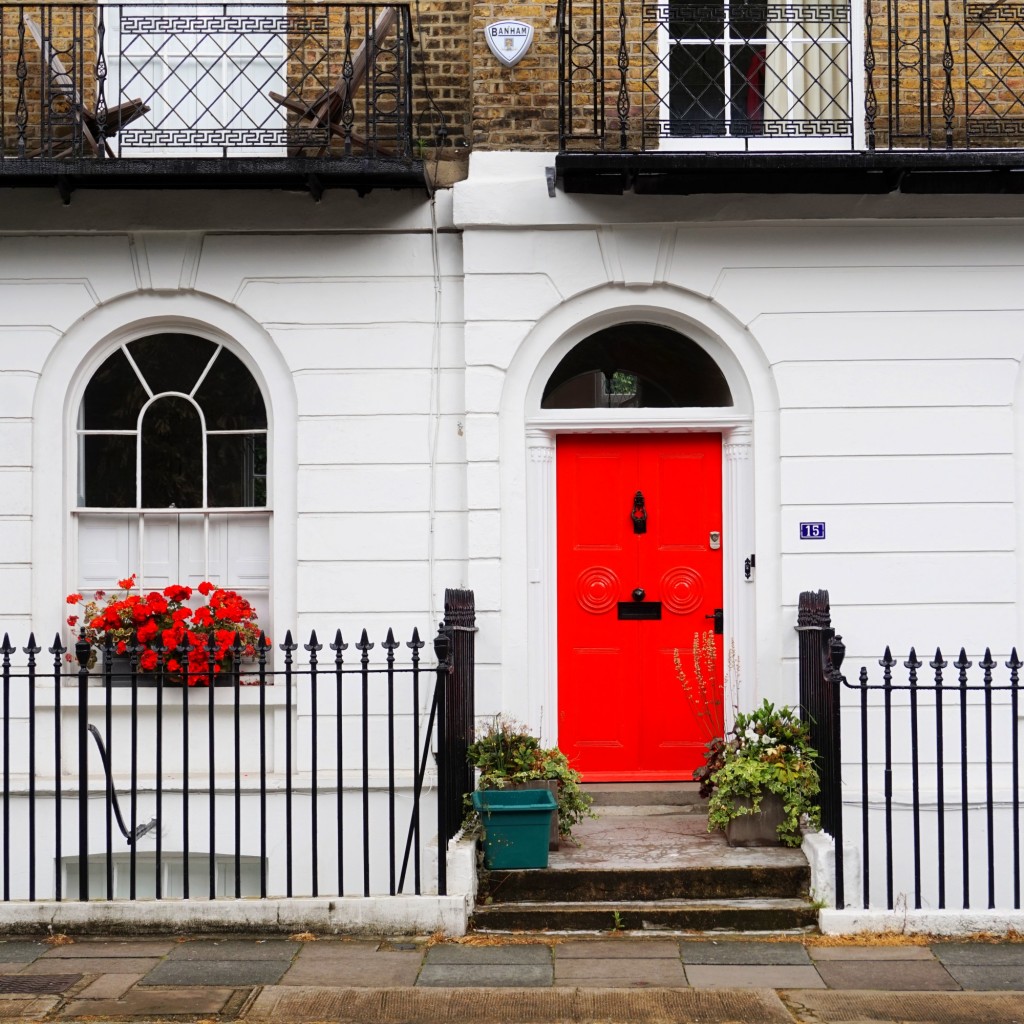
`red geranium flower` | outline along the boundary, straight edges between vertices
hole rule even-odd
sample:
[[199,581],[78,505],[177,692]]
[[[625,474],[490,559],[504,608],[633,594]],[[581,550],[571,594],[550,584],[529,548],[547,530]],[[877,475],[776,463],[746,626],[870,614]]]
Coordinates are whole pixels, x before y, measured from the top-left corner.
[[187,602],[193,598],[193,588],[177,584],[143,595],[135,591],[137,574],[118,581],[122,592],[108,598],[104,591],[96,591],[93,599],[87,601],[79,594],[68,594],[68,603],[84,605],[84,616],[69,615],[67,621],[71,628],[83,621],[85,637],[93,648],[90,667],[95,663],[97,650],[109,647],[116,653],[124,654],[133,643],[142,647],[138,665],[143,672],[154,671],[161,663],[155,647],[170,652],[188,645],[187,665],[179,658],[169,658],[165,666],[167,674],[186,678],[190,685],[209,685],[214,676],[225,673],[231,666],[237,636],[244,658],[255,657],[260,635],[256,613],[251,604],[236,592],[215,587],[213,583],[204,580],[196,589],[207,602],[193,609]]

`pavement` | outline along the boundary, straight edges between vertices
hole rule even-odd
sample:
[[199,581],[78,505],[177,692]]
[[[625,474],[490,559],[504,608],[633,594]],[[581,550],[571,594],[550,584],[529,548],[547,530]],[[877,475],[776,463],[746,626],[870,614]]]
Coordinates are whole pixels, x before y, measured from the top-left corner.
[[939,1024],[1024,1024],[1024,943],[935,941],[928,945],[855,945],[808,934],[759,938],[668,935],[653,937],[614,933],[600,936],[475,936],[461,942],[391,939],[173,936],[136,938],[79,938],[64,944],[12,938],[0,941],[0,1021],[48,1021],[114,1019],[135,1021],[354,1022],[377,1024],[450,1021],[468,1024],[568,1024],[578,1022],[700,1022],[704,1024],[865,1024],[876,1021]]

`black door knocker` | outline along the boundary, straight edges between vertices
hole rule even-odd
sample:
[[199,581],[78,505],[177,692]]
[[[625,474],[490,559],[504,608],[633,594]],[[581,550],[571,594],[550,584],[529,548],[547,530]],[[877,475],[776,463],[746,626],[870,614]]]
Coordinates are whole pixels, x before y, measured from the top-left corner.
[[641,491],[637,491],[634,498],[631,514],[631,518],[633,523],[633,529],[635,534],[642,534],[646,533],[647,523],[647,512],[645,506],[644,497]]

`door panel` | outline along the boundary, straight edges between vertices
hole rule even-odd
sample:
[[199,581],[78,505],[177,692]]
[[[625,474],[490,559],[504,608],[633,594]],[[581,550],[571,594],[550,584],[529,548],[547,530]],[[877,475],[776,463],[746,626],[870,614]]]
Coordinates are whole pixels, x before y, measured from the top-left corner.
[[[721,530],[721,437],[716,434],[685,435],[564,435],[557,441],[559,745],[589,780],[632,779],[687,779],[703,758],[703,748],[714,725],[705,710],[694,668],[694,646],[705,642],[714,610],[722,606],[721,549],[711,549],[710,533]],[[716,678],[705,680],[713,714],[720,715],[722,683],[721,637],[710,640],[717,660]],[[637,533],[631,516],[637,491],[643,492],[647,530]],[[660,601],[660,618],[620,619],[620,602],[628,603],[625,613],[652,613]],[[679,679],[674,662],[677,656],[687,677],[686,687]]]

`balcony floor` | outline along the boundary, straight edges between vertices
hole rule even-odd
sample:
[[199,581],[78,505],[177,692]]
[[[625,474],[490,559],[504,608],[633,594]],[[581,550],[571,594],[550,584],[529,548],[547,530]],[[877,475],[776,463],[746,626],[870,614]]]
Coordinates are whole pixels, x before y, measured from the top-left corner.
[[352,189],[363,195],[374,189],[426,189],[423,161],[403,161],[392,159],[350,156],[323,158],[292,157],[128,158],[78,159],[0,158],[0,187],[55,187],[67,203],[74,191],[85,188],[118,189],[277,189],[309,192],[316,200],[328,189],[341,188]]
[[1024,148],[1008,150],[971,150],[949,151],[907,150],[813,153],[781,152],[560,152],[556,158],[555,177],[558,186],[566,193],[676,195],[737,193],[785,194],[877,195],[895,193],[934,195],[965,194],[1024,194]]

